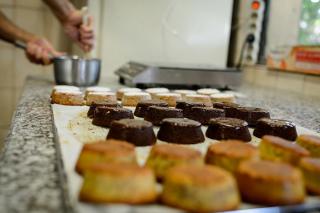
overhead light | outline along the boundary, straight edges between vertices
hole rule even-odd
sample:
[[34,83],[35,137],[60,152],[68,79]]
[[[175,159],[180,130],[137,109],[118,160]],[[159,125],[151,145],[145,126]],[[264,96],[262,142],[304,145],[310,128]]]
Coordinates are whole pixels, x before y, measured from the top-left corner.
[[253,1],[252,0],[251,7],[253,10],[258,10],[260,7],[261,6],[259,1]]

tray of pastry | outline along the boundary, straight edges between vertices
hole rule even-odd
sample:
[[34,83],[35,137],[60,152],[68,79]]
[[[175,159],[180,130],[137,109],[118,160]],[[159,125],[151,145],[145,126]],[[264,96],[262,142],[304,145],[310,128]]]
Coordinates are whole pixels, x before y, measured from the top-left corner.
[[150,88],[143,91],[137,88],[123,88],[116,91],[103,87],[91,87],[81,92],[78,87],[64,86],[55,86],[52,91],[51,98],[54,121],[59,152],[62,159],[62,172],[66,185],[65,198],[75,212],[181,212],[185,211],[198,212],[234,211],[242,210],[277,211],[281,212],[314,210],[320,207],[320,138],[317,133],[296,125],[290,121],[270,118],[270,113],[265,109],[238,105],[234,94],[224,93],[214,89],[201,89],[197,91],[185,90],[170,91],[165,88]]

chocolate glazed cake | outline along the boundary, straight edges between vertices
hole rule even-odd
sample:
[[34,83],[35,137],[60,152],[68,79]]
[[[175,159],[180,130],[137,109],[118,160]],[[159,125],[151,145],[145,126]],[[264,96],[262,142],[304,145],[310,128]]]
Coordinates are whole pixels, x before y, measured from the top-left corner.
[[168,107],[168,103],[164,102],[166,101],[156,100],[143,100],[138,103],[134,112],[134,115],[138,117],[144,118],[149,107],[151,106]]
[[206,132],[206,136],[209,138],[218,140],[231,139],[235,139],[247,142],[251,141],[251,136],[248,127],[248,123],[245,121],[239,119],[233,118],[216,118],[210,120],[208,128]]
[[106,127],[110,127],[112,122],[112,121],[126,118],[133,119],[134,117],[132,111],[128,109],[124,108],[117,108],[111,107],[99,106],[95,108],[94,115],[92,122],[92,124],[99,126]]
[[201,123],[200,123],[196,121],[185,118],[166,118],[168,119],[164,119],[160,128],[157,135],[158,139],[171,143],[184,144],[194,144],[203,142],[205,139],[201,129]]
[[228,117],[235,117],[236,109],[238,107],[240,107],[240,105],[235,103],[227,102],[213,102],[213,107],[216,108],[222,109],[225,110],[225,116]]
[[224,117],[225,117],[225,113],[223,109],[219,109],[210,107],[192,107],[191,110],[186,117],[199,122],[203,125],[208,125],[210,120],[213,118]]
[[154,144],[156,142],[156,138],[153,130],[153,126],[150,122],[142,120],[126,119],[120,119],[122,120],[114,121],[112,122],[110,130],[107,136],[107,139],[114,139],[123,140],[133,144],[137,146],[146,146]]
[[177,101],[176,109],[177,107],[177,109],[181,109],[183,112],[183,116],[185,117],[189,117],[190,112],[192,107],[209,107],[205,105],[207,104],[195,102],[181,101]]
[[181,109],[170,108],[168,107],[150,106],[148,109],[144,118],[147,121],[149,121],[153,123],[153,125],[155,125],[159,126],[162,122],[163,119],[168,118],[181,118],[183,117],[183,113]]
[[236,110],[234,117],[239,119],[244,120],[248,122],[249,126],[255,126],[258,120],[262,118],[270,118],[270,113],[266,110],[260,108],[250,107],[237,107]]
[[256,127],[254,130],[253,135],[259,138],[263,137],[265,135],[271,135],[280,137],[286,139],[290,141],[295,141],[296,137],[297,139],[297,134],[296,127],[294,123],[286,120],[274,119],[266,118],[262,118],[257,121]]
[[97,106],[113,107],[122,107],[121,104],[120,104],[115,101],[111,101],[103,104],[94,104],[96,103],[91,104],[89,109],[87,113],[87,117],[91,118],[91,120],[94,116],[94,112]]

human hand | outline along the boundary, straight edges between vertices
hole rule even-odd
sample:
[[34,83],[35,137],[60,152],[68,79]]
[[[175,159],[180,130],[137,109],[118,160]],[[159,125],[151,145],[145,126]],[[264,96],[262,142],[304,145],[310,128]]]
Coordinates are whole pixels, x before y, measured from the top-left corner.
[[61,52],[56,51],[52,46],[45,38],[40,38],[36,37],[31,39],[26,43],[27,46],[25,51],[26,51],[27,58],[32,62],[38,64],[47,65],[51,63],[52,63],[52,57],[63,55],[63,53]]
[[94,34],[92,24],[93,26],[93,20],[92,16],[88,16],[88,23],[83,23],[83,14],[80,10],[75,10],[69,15],[68,19],[67,19],[62,23],[64,28],[65,33],[82,48],[85,52],[89,52],[93,47],[94,43]]

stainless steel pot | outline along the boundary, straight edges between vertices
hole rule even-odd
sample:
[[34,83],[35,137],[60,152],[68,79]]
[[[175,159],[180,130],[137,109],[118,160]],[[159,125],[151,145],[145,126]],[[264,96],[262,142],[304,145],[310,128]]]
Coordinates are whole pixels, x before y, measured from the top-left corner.
[[61,84],[81,86],[89,86],[96,85],[99,81],[100,77],[101,61],[100,59],[88,59],[80,58],[76,56],[60,56],[62,57],[57,57],[53,59],[54,67],[54,75],[56,84]]
[[[54,76],[56,84],[62,84],[80,86],[92,86],[98,84],[100,78],[101,60],[95,58],[91,59],[87,59],[81,58],[77,56],[70,56],[64,55],[66,56],[54,57],[52,59],[54,67]],[[26,44],[22,42],[18,41],[8,40],[10,39],[3,39],[11,43],[17,47],[26,50]]]

